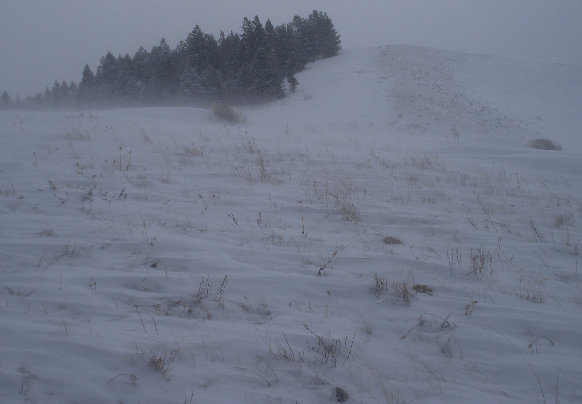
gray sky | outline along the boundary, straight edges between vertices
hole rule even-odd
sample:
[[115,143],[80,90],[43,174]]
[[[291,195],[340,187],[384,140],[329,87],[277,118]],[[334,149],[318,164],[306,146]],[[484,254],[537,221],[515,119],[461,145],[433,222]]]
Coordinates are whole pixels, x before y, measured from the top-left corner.
[[240,32],[242,17],[258,15],[263,22],[269,17],[275,25],[290,21],[295,13],[305,17],[313,9],[327,11],[341,36],[344,48],[403,43],[544,61],[582,64],[582,0],[252,0],[0,0],[0,91],[6,89],[12,95],[28,96],[52,86],[54,79],[79,82],[85,62],[95,69],[101,57],[111,50],[115,55],[128,53],[133,56],[140,44],[149,50],[164,36],[172,48],[198,24],[204,32],[217,34],[222,30]]

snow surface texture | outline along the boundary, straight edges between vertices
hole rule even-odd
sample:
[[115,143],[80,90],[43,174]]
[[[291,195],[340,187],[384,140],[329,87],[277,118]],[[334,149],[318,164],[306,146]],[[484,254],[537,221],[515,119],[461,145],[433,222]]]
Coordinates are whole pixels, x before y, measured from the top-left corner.
[[[582,204],[582,68],[562,65],[532,65],[506,59],[403,46],[345,51],[341,56],[310,65],[300,76],[298,92],[279,103],[239,109],[246,121],[237,125],[222,124],[209,110],[190,108],[119,109],[88,112],[3,112],[0,116],[0,208],[2,232],[0,236],[0,401],[42,403],[271,403],[372,402],[405,403],[582,402],[581,242]],[[562,146],[562,151],[535,149],[531,142],[541,137]]]

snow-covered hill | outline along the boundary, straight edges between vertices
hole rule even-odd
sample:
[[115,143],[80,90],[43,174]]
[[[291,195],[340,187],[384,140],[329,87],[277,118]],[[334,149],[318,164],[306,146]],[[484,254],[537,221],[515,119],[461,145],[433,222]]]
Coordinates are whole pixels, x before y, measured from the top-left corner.
[[[283,101],[239,110],[246,119],[238,125],[222,124],[208,110],[191,108],[122,109],[79,112],[2,112],[0,116],[0,318],[0,401],[48,403],[314,403],[344,401],[357,403],[582,402],[582,348],[580,244],[582,240],[582,67],[530,64],[504,59],[405,46],[349,50],[338,57],[313,64],[299,76],[299,91]],[[541,137],[562,150],[538,150],[530,143]]]

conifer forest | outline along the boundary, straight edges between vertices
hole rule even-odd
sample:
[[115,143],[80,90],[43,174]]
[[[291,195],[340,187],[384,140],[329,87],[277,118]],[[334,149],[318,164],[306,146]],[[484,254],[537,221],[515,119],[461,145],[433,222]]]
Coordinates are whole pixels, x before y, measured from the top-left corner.
[[204,33],[198,25],[172,50],[164,38],[149,51],[141,46],[132,57],[128,54],[115,56],[110,52],[103,56],[95,72],[86,63],[79,83],[54,80],[53,86],[23,100],[13,99],[5,90],[0,97],[0,108],[47,108],[152,105],[172,105],[220,102],[245,103],[259,102],[282,98],[286,92],[293,92],[298,84],[295,74],[303,69],[308,62],[337,55],[341,47],[340,37],[327,13],[314,10],[306,19],[296,15],[291,22],[275,26],[268,19],[264,25],[257,16],[251,19],[244,17],[242,25],[242,33],[220,33],[218,39],[213,35]]

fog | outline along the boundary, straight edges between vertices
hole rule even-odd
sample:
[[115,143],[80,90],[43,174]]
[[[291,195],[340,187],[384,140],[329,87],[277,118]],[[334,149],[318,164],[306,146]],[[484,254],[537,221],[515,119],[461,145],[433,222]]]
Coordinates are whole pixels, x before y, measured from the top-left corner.
[[295,14],[306,16],[313,8],[328,12],[342,38],[344,49],[359,47],[402,43],[478,53],[485,53],[539,61],[582,64],[580,45],[582,41],[582,3],[578,0],[366,0],[359,2],[343,0],[248,0],[244,2],[232,0],[122,0],[80,1],[76,0],[3,0],[0,9],[0,91],[5,89],[13,96],[27,97],[52,86],[54,80],[79,82],[85,62],[95,69],[101,57],[111,50],[115,55],[128,53],[132,56],[140,45],[149,50],[164,36],[171,47],[184,38],[197,23],[203,31],[217,35],[222,30],[240,32],[242,17],[258,15],[263,21],[269,18],[276,24],[289,22]]

